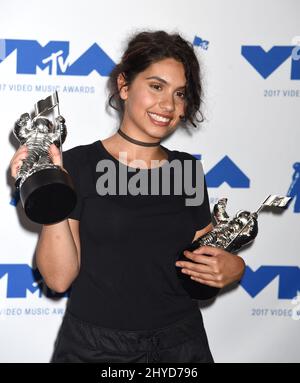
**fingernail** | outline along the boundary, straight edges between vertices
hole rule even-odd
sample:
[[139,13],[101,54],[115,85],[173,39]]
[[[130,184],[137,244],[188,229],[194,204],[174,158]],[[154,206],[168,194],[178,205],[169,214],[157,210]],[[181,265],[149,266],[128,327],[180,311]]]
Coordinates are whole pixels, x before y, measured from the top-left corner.
[[181,267],[181,263],[177,262],[176,261],[176,266]]

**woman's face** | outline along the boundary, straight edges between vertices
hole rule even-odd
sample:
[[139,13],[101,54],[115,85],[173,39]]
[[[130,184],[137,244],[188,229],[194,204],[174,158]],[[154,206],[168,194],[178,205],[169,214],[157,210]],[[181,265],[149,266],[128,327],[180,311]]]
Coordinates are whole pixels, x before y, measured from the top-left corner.
[[[185,106],[185,93],[186,79],[183,64],[172,58],[167,58],[150,65],[147,69],[137,75],[131,84],[127,87],[120,88],[120,96],[124,101],[124,114],[122,124],[122,129],[136,139],[148,141],[156,141],[166,136],[174,130],[180,121],[180,116],[184,116]],[[119,76],[118,82],[119,88],[124,84],[123,76]]]

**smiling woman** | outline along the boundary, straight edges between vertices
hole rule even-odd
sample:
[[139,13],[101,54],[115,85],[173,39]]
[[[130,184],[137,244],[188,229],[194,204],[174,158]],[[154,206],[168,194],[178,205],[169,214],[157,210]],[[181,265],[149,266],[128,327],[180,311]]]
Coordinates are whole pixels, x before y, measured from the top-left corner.
[[174,131],[180,120],[180,116],[184,115],[185,109],[185,103],[183,90],[186,82],[183,65],[179,62],[171,58],[168,58],[152,64],[144,71],[138,74],[130,85],[126,83],[124,74],[119,74],[118,79],[119,93],[122,100],[126,105],[123,115],[121,130],[128,135],[147,142],[157,142]]
[[[152,83],[148,84],[158,91],[163,90],[164,86],[178,83],[178,88],[175,93],[179,98],[183,99],[185,108],[183,117],[188,120],[193,124],[194,119],[200,123],[203,119],[200,109],[202,90],[200,79],[200,68],[199,63],[193,49],[192,44],[185,40],[179,34],[170,35],[163,31],[155,32],[143,32],[137,35],[129,42],[127,50],[124,53],[121,62],[115,67],[110,76],[109,85],[111,92],[111,96],[109,102],[111,106],[123,113],[125,105],[120,93],[120,85],[117,79],[121,74],[123,77],[123,86],[129,86],[138,75],[148,69],[154,64],[160,62],[164,62],[167,66],[170,62],[179,69],[179,73],[175,73],[175,79],[176,83],[170,83],[167,78],[162,76],[153,74],[153,78],[145,76]],[[200,120],[196,117],[199,113]],[[179,74],[182,78],[176,78]]]
[[[188,153],[168,149],[161,145],[161,141],[176,130],[178,124],[194,124],[202,119],[200,69],[192,45],[177,34],[156,31],[139,33],[130,40],[120,62],[113,70],[108,81],[111,92],[109,104],[120,112],[120,126],[117,132],[104,140],[76,147],[64,153],[64,168],[72,177],[77,193],[77,205],[67,220],[51,225],[43,226],[36,251],[36,263],[48,286],[61,293],[73,285],[68,307],[58,336],[53,357],[54,362],[213,362],[197,301],[191,299],[177,278],[176,261],[194,239],[208,232],[212,227],[206,184],[197,160]],[[240,257],[219,249],[204,247],[200,253],[186,255],[194,262],[180,262],[179,267],[196,282],[219,288],[240,279],[244,270],[244,264]],[[27,154],[26,148],[21,147],[10,162],[13,176]],[[49,151],[55,165],[62,166],[59,150],[53,145]],[[191,192],[202,190],[202,198],[191,199]],[[145,176],[150,182],[143,189]],[[110,163],[114,171],[106,171]],[[102,182],[97,182],[102,171]]]

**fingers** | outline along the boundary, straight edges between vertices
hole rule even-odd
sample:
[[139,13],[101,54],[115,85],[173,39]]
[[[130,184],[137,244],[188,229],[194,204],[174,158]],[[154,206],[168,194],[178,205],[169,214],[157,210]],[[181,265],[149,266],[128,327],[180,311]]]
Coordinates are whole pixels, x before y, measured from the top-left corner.
[[[175,266],[182,267],[181,272],[189,276],[193,280],[211,286],[221,288],[223,279],[219,262],[221,260],[217,256],[219,252],[218,249],[207,246],[203,247],[200,255],[198,250],[196,255],[196,251],[191,252],[189,251],[184,251],[184,255],[188,258],[194,262],[184,261],[177,261]],[[201,255],[204,254],[208,254],[215,255],[213,256]]]
[[205,280],[215,280],[215,276],[208,272],[200,272],[200,270],[198,271],[194,271],[191,269],[183,268],[181,271],[182,273],[190,276],[191,277],[201,278]]
[[209,255],[213,256],[217,255],[220,251],[220,249],[215,247],[209,246],[202,246],[192,252],[195,254],[200,255]]
[[202,284],[212,287],[221,288],[223,287],[223,284],[222,283],[211,280],[202,279],[202,278],[191,277],[191,279]]
[[[215,262],[215,257],[217,256],[218,252],[219,251],[215,248],[209,247],[206,247],[213,250],[204,251],[201,253],[196,253],[196,250],[192,252],[188,251],[187,250],[183,252],[184,256],[189,259],[193,261],[193,262],[206,264],[207,265],[213,265]],[[213,255],[214,256],[209,256],[209,255]]]
[[28,149],[26,145],[22,145],[16,152],[12,158],[10,162],[11,176],[15,178],[18,172],[24,161],[28,155]]
[[179,261],[175,263],[177,264],[175,265],[182,268],[182,271],[188,269],[188,270],[197,272],[206,273],[212,274],[213,271],[211,266],[204,265],[204,264],[188,262],[186,261]]
[[220,274],[216,274],[211,272],[206,272],[202,270],[203,265],[198,265],[199,267],[198,269],[184,268],[180,271],[184,274],[188,276],[193,280],[200,283],[213,287],[221,288],[225,286],[224,285],[222,277]]
[[202,278],[206,280],[216,281],[217,282],[221,282],[222,280],[222,275],[218,266],[218,264],[216,267],[208,266],[202,264],[198,264],[187,262],[180,262],[181,268],[182,266],[181,272],[192,277]]
[[[18,172],[23,163],[23,161],[27,158],[28,154],[28,148],[25,144],[19,147],[19,148],[15,153],[10,162],[11,176],[14,178],[16,178]],[[49,155],[53,164],[61,167],[62,165],[61,154],[59,149],[53,144],[51,144],[49,148]],[[66,170],[62,168],[62,170],[66,171]]]
[[60,150],[57,148],[55,144],[51,144],[49,148],[49,155],[53,164],[61,167],[61,168],[64,172],[68,173],[66,169],[62,167],[62,159]]
[[198,264],[197,264],[193,266],[188,266],[187,264],[193,265],[189,262],[185,262],[184,261],[185,265],[181,270],[182,273],[188,276],[193,280],[200,283],[213,287],[221,288],[224,287],[224,283],[222,275],[219,273],[215,272],[210,268],[204,265]]
[[59,149],[53,144],[51,144],[49,148],[49,155],[53,164],[58,166],[62,166],[61,154]]
[[241,258],[222,249],[206,246],[191,252],[185,250],[184,255],[192,261],[177,261],[175,265],[182,267],[182,273],[189,275],[192,280],[211,286],[221,288],[231,283],[240,279],[245,269],[245,263]]

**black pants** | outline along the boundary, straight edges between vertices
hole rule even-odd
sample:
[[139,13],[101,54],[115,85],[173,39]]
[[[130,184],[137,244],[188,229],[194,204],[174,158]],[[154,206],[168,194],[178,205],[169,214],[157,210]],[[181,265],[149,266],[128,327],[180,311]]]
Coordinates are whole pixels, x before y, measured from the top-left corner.
[[161,362],[200,363],[212,363],[213,359],[211,354],[202,320],[202,316],[200,312],[194,314],[184,319],[169,326],[153,330],[129,331],[110,329],[96,326],[82,321],[67,312],[64,319],[58,335],[52,360],[55,363],[64,363],[93,362],[102,363],[107,362],[111,363],[115,362],[122,363],[157,363]]

